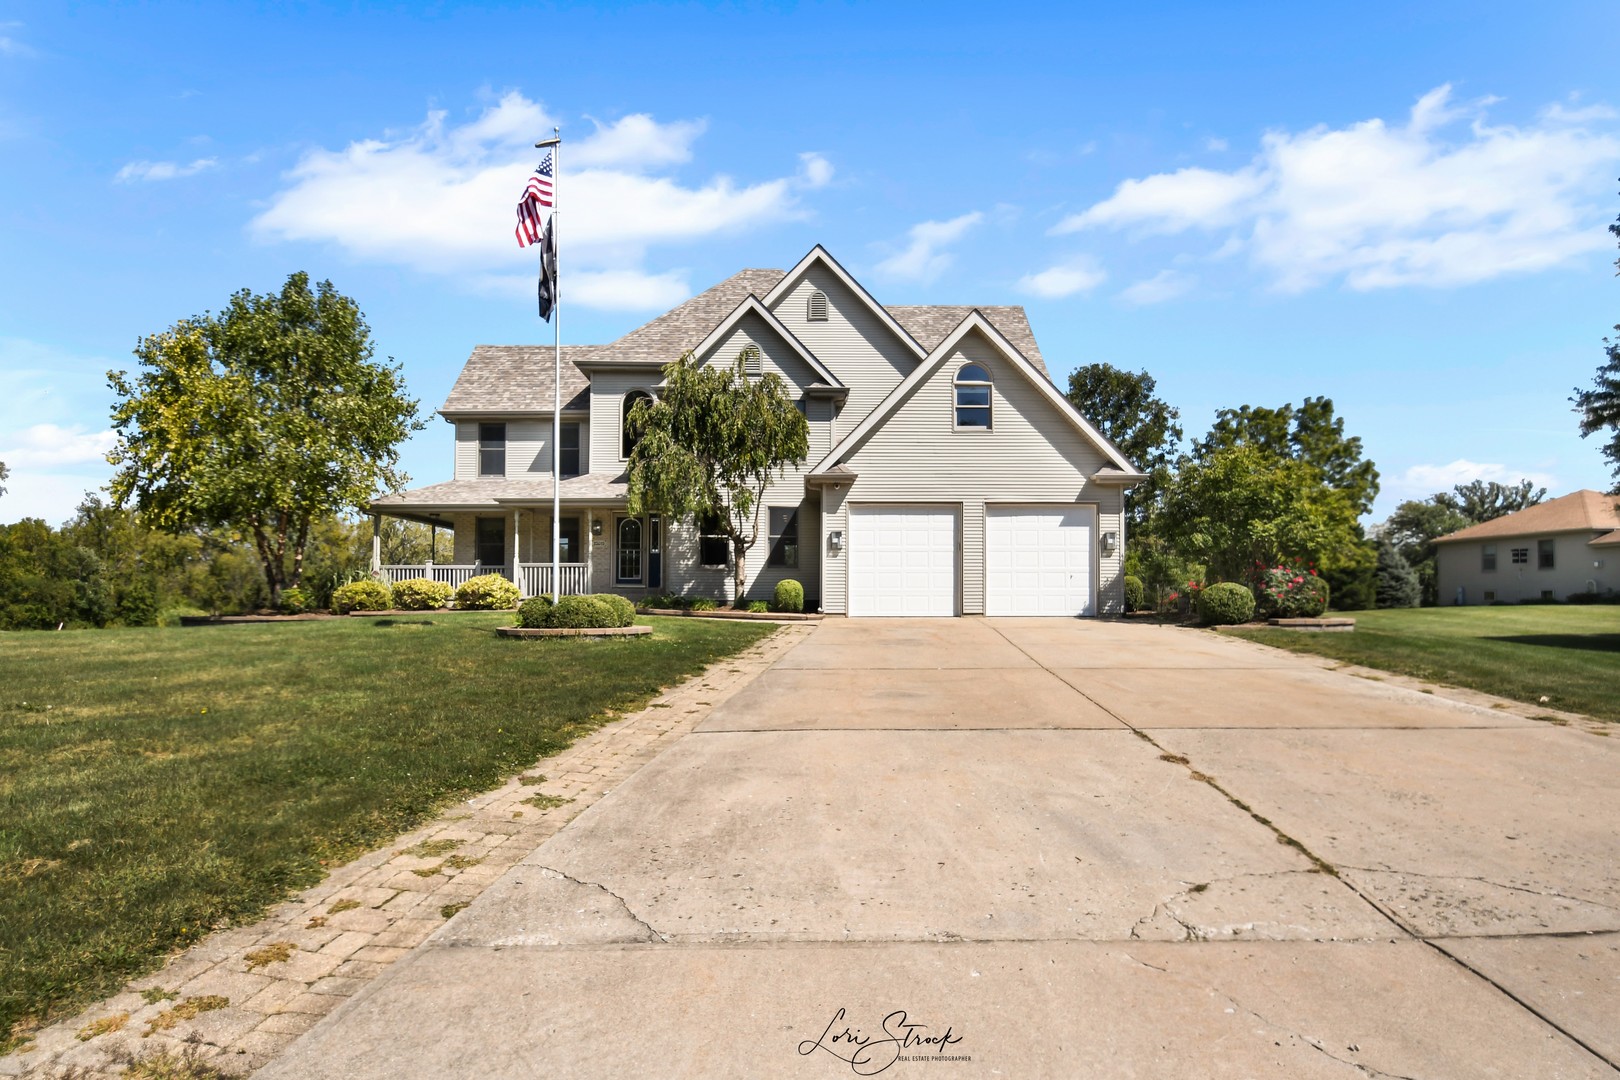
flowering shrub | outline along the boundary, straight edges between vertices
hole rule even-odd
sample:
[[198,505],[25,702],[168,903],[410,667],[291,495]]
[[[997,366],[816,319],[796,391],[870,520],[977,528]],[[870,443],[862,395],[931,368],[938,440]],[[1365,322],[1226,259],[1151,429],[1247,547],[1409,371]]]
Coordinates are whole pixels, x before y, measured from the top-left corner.
[[1327,608],[1329,593],[1327,582],[1319,575],[1314,563],[1295,559],[1275,566],[1257,563],[1254,568],[1254,591],[1258,608],[1266,617],[1313,617],[1322,615]]

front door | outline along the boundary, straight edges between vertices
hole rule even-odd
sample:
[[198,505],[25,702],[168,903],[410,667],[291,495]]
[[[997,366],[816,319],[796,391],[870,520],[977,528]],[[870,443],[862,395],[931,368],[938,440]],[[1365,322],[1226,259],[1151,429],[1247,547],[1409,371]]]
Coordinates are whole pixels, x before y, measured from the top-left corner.
[[648,520],[647,586],[653,589],[661,588],[661,518],[657,515],[651,515]]
[[581,520],[579,516],[568,516],[559,518],[559,543],[558,562],[563,563],[583,563],[583,550],[581,546]]
[[506,567],[506,522],[504,518],[478,517],[476,521],[475,544],[475,559],[486,567]]
[[618,585],[638,585],[642,584],[644,545],[644,531],[642,522],[639,518],[623,517],[616,522],[615,579]]

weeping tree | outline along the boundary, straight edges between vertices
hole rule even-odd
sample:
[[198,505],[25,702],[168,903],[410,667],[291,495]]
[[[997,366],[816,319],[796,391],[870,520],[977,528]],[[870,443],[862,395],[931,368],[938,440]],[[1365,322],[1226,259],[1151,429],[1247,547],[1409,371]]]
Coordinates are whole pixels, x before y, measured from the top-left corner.
[[396,470],[399,443],[422,426],[415,401],[406,396],[399,367],[375,361],[369,329],[356,304],[325,281],[312,289],[307,273],[292,273],[279,294],[235,293],[224,312],[186,319],[138,343],[139,373],[110,372],[107,379],[118,398],[111,416],[119,440],[107,459],[117,468],[110,489],[118,506],[133,504],[148,523],[174,532],[198,527],[234,529],[252,542],[275,606],[284,587],[299,585],[312,523],[404,485],[404,476]]
[[776,373],[753,377],[746,375],[744,354],[732,366],[699,364],[690,352],[663,369],[664,383],[658,398],[636,402],[627,420],[634,444],[629,467],[628,505],[631,514],[655,512],[678,518],[714,518],[731,546],[736,597],[740,600],[745,593],[747,554],[759,541],[766,486],[789,466],[802,463],[808,455],[808,423]]

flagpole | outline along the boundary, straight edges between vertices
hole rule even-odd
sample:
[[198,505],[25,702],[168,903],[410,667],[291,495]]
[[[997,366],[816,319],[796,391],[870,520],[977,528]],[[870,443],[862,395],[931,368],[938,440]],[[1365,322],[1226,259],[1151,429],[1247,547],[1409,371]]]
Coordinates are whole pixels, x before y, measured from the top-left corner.
[[[554,330],[554,361],[553,418],[551,433],[551,453],[553,481],[553,502],[551,518],[551,568],[552,600],[555,605],[560,597],[560,479],[561,421],[560,281],[558,273],[558,223],[560,216],[560,127],[554,127],[554,137],[536,144],[537,148],[549,146],[552,157],[552,176],[553,206],[550,223],[552,259],[549,271],[554,283],[552,319]],[[545,263],[545,242],[541,243],[542,277],[548,272]]]

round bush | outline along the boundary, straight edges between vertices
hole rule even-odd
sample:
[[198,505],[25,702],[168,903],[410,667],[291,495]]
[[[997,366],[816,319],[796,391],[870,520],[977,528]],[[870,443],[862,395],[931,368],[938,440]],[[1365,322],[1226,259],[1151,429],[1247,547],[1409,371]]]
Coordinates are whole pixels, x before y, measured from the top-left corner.
[[774,595],[774,606],[777,611],[784,612],[801,613],[804,608],[804,591],[801,583],[792,579],[785,579],[776,585]]
[[593,597],[606,607],[613,619],[609,626],[621,627],[633,625],[635,616],[635,605],[625,597],[613,594],[597,594]]
[[332,593],[332,610],[339,614],[347,614],[352,611],[376,611],[389,610],[392,606],[391,590],[388,585],[376,580],[364,579],[340,586]]
[[518,607],[518,625],[524,628],[535,629],[549,627],[554,605],[549,595],[541,595],[524,600]]
[[455,591],[455,600],[458,608],[476,610],[510,609],[516,607],[519,599],[519,591],[513,583],[500,574],[485,574],[470,578]]
[[393,585],[394,604],[398,609],[413,610],[429,610],[448,607],[453,594],[452,588],[446,583],[423,578],[401,580]]
[[549,615],[546,625],[553,628],[581,629],[588,628],[603,628],[613,626],[617,617],[610,605],[603,603],[600,596],[564,596],[559,598]]
[[1201,622],[1205,625],[1234,625],[1246,622],[1253,616],[1255,608],[1254,594],[1245,586],[1234,582],[1223,582],[1206,587],[1198,593],[1198,609]]
[[313,600],[307,591],[298,586],[292,586],[281,590],[280,595],[279,610],[284,614],[300,614],[310,610],[313,606]]
[[1145,588],[1141,579],[1133,575],[1125,575],[1124,580],[1124,602],[1126,611],[1131,612],[1143,610],[1145,603]]

